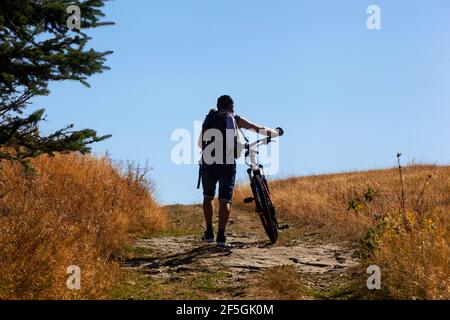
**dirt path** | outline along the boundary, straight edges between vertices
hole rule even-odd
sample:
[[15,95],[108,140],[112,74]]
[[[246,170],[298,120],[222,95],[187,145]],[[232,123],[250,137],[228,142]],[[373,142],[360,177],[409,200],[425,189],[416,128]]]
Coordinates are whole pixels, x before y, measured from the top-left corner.
[[[170,292],[171,288],[184,292],[179,298],[191,298],[283,298],[287,296],[293,298],[310,298],[315,296],[307,293],[326,291],[343,279],[351,278],[351,270],[359,264],[354,249],[348,244],[326,243],[314,234],[306,235],[293,227],[281,234],[281,241],[275,245],[270,245],[253,213],[245,212],[235,212],[227,235],[232,245],[230,250],[220,249],[213,245],[205,245],[200,240],[202,227],[201,210],[198,206],[177,206],[169,207],[174,223],[174,235],[169,234],[147,239],[139,239],[135,245],[135,251],[141,253],[123,263],[124,268],[150,281],[152,287],[159,287],[160,293],[156,298],[176,298],[176,295],[165,296],[165,285]],[[136,281],[130,281],[131,285],[136,287]],[[195,289],[200,292],[189,292],[189,289]],[[137,298],[142,297],[137,292]],[[259,290],[265,287],[265,291]],[[192,288],[182,288],[187,286]]]

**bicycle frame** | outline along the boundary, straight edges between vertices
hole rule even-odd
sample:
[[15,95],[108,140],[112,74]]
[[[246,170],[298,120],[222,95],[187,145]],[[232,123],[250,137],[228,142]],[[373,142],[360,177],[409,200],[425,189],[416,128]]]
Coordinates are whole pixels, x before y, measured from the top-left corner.
[[260,146],[264,145],[268,145],[269,143],[273,142],[272,137],[266,137],[258,140],[250,144],[249,145],[248,140],[246,136],[242,133],[243,134],[246,141],[246,143],[244,147],[245,151],[245,162],[248,167],[249,165],[249,170],[255,171],[259,171],[263,170],[263,166],[262,165],[257,163],[256,158],[257,153],[258,155],[258,151],[254,149]]
[[[261,166],[256,162],[256,155],[259,153],[254,148],[259,146],[260,145],[268,145],[271,141],[272,143],[272,138],[270,137],[265,137],[267,138],[260,139],[250,144],[248,143],[245,144],[245,151],[246,149],[245,157],[245,161],[248,166],[252,168],[257,168]],[[248,163],[247,159],[250,159],[250,163]]]

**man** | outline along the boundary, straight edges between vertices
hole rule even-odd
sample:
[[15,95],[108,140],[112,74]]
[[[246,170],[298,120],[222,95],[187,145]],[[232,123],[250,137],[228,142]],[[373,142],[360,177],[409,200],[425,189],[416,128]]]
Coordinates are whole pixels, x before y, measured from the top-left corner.
[[239,144],[239,128],[255,131],[263,135],[275,137],[279,135],[279,131],[255,124],[239,116],[234,114],[234,103],[232,98],[228,95],[220,96],[217,102],[217,108],[210,111],[205,120],[202,127],[202,132],[199,138],[199,145],[202,149],[201,176],[204,198],[203,205],[203,209],[206,226],[206,230],[202,238],[205,243],[214,243],[213,217],[215,192],[217,183],[219,183],[219,222],[217,238],[216,237],[217,246],[227,248],[231,247],[226,238],[225,231],[230,214],[230,210],[233,192],[235,186],[236,166],[235,159],[238,158],[242,149]]

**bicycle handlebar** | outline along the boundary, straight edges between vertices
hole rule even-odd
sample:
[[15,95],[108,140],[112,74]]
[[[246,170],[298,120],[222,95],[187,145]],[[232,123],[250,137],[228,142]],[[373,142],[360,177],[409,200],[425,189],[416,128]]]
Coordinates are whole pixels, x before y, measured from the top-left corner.
[[[253,157],[255,152],[256,151],[250,150],[254,147],[259,144],[266,145],[270,143],[271,142],[273,137],[269,136],[264,138],[263,138],[256,141],[250,144],[247,142],[245,145],[245,151],[246,149],[245,156],[246,158],[250,156],[252,154]],[[276,128],[279,134],[277,135],[280,136],[284,135],[284,130],[280,127]],[[246,163],[248,164],[247,161],[246,159]]]
[[[256,141],[250,144],[246,144],[248,145],[248,148],[250,148],[260,143],[265,144],[267,144],[271,142],[273,137],[269,136],[264,138],[263,138]],[[284,134],[284,130],[280,127],[276,128],[276,129],[279,133],[278,137],[279,136],[283,136]]]

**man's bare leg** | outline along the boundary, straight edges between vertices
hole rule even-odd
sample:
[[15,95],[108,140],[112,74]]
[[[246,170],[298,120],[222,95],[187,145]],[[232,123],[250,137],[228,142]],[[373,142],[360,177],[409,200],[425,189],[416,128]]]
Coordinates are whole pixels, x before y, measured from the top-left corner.
[[220,200],[219,215],[219,231],[218,235],[220,236],[220,235],[224,236],[225,231],[230,215],[231,204],[229,202],[221,201]]
[[203,210],[206,226],[207,230],[209,231],[213,231],[212,229],[213,223],[214,203],[214,199],[208,198],[205,197],[203,203]]

